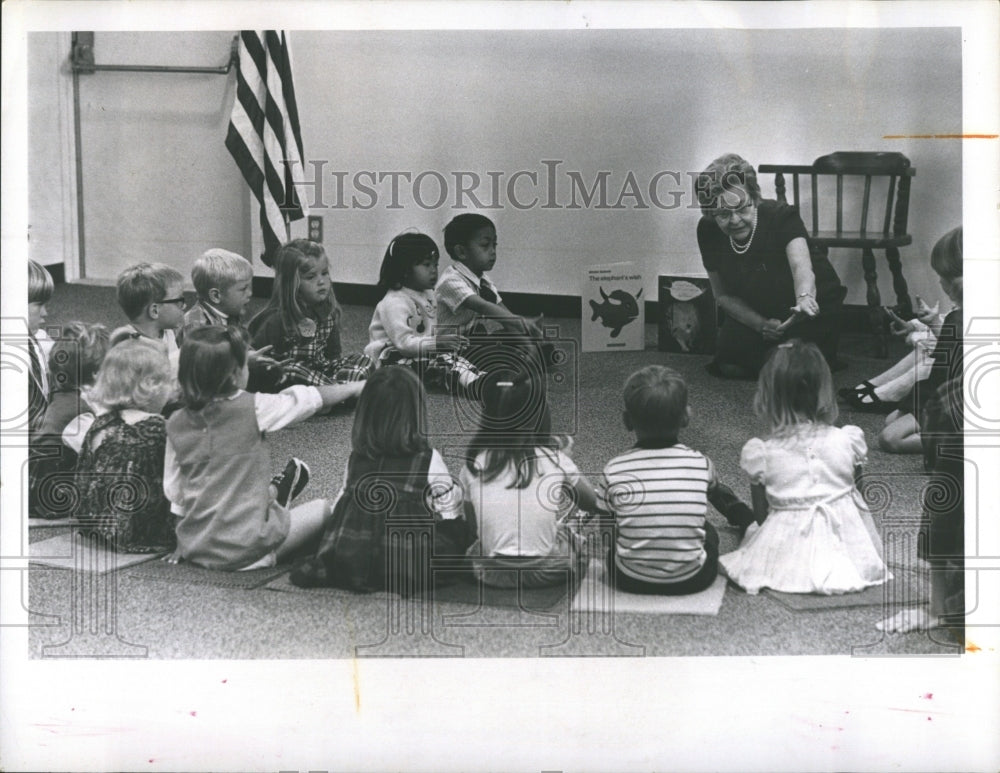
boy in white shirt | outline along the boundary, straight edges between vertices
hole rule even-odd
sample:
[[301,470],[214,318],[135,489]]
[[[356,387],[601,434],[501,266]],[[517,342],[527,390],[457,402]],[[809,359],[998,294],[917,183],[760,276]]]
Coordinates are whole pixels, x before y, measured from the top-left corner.
[[[496,353],[494,348],[500,338],[504,344],[514,344],[522,353],[537,356],[536,339],[542,337],[536,321],[516,315],[505,306],[498,289],[486,272],[494,267],[496,260],[497,236],[495,225],[488,217],[474,213],[464,213],[453,218],[444,229],[445,248],[453,262],[442,272],[435,290],[438,309],[437,331],[439,336],[457,334],[468,339],[470,346],[461,354],[478,367],[485,368]],[[503,334],[490,336],[490,327],[503,329]],[[508,368],[514,363],[506,362]]]

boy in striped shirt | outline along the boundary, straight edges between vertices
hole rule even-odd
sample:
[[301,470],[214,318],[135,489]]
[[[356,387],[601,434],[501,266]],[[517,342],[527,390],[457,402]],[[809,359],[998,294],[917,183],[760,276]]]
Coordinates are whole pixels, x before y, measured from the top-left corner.
[[598,491],[599,506],[615,515],[615,537],[608,558],[608,575],[614,574],[617,589],[627,592],[667,595],[695,594],[711,586],[718,572],[719,535],[705,516],[710,502],[732,523],[743,530],[755,519],[752,510],[718,480],[712,462],[704,455],[678,442],[678,431],[688,424],[687,387],[680,374],[669,368],[652,364],[632,374],[624,385],[625,427],[636,435],[636,446],[607,462]]

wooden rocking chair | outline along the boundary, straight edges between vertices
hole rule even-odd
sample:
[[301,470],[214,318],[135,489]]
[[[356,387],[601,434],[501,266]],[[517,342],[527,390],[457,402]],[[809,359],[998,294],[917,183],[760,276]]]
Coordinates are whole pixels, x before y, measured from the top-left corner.
[[[890,270],[897,303],[894,311],[905,319],[913,317],[912,306],[902,269],[899,247],[911,244],[913,239],[907,232],[910,180],[916,174],[908,158],[898,152],[837,152],[816,159],[812,165],[763,164],[758,167],[759,174],[774,173],[777,199],[787,204],[785,175],[792,175],[793,205],[800,209],[800,177],[808,177],[810,182],[811,220],[802,217],[807,227],[810,249],[826,255],[831,247],[861,249],[871,325],[876,337],[877,356],[887,357],[887,325],[878,288],[874,249],[884,249]],[[836,176],[836,230],[821,230],[821,211],[830,212],[833,202],[820,189],[820,176]],[[870,231],[868,223],[873,196],[873,180],[878,189],[885,188],[881,227]],[[856,230],[844,230],[845,211],[849,216],[857,210],[857,191],[863,185]]]

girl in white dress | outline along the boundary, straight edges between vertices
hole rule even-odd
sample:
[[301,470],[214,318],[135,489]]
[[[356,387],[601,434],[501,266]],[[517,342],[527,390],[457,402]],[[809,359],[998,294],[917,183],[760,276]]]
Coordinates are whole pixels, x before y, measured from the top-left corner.
[[752,438],[743,447],[740,464],[751,477],[754,509],[761,527],[750,531],[738,550],[720,557],[720,566],[726,575],[752,595],[764,588],[791,593],[837,594],[858,591],[891,578],[882,560],[881,539],[855,485],[856,476],[867,454],[863,431],[856,426],[834,427],[837,411],[830,370],[816,345],[796,340],[778,346],[760,374],[754,404],[755,412],[768,423],[771,435],[765,440]]

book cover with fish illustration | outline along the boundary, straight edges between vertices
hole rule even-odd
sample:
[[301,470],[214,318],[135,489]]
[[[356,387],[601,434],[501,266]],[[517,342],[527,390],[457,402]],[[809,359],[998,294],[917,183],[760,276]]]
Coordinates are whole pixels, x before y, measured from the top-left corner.
[[583,351],[643,350],[644,346],[645,298],[642,273],[632,261],[586,267],[583,280],[581,326]]
[[662,351],[695,354],[714,354],[717,327],[717,309],[708,277],[659,275],[658,284],[658,349]]

